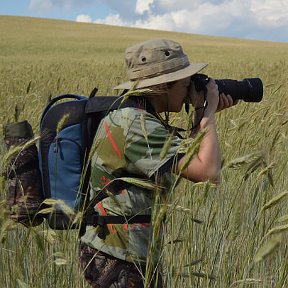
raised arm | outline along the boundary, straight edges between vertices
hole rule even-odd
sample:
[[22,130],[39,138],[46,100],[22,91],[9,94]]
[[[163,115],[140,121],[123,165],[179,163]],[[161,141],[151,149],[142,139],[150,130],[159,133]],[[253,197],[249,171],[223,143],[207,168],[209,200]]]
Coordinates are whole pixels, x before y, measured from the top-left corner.
[[[190,92],[191,101],[196,110],[194,123],[200,122],[198,131],[204,131],[205,134],[200,144],[199,151],[192,159],[188,165],[187,168],[181,171],[182,176],[194,182],[210,181],[216,184],[220,182],[221,158],[221,153],[217,134],[216,125],[215,113],[233,105],[233,101],[231,97],[223,94],[219,95],[218,86],[212,78],[207,85],[207,106],[205,110],[204,106],[204,98],[203,93],[197,93],[193,84],[191,85]],[[179,161],[178,168],[179,170],[185,158],[185,156]],[[195,135],[191,135],[193,138]]]

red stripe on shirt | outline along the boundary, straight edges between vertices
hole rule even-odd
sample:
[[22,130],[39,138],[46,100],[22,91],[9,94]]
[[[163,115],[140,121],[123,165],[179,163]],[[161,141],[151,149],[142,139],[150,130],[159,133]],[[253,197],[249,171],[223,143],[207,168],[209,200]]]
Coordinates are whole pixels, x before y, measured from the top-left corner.
[[109,129],[108,124],[105,120],[104,124],[104,128],[106,132],[107,136],[109,139],[112,146],[114,150],[120,159],[122,156],[121,152],[117,146],[117,145]]
[[[99,209],[103,216],[108,216],[108,215],[105,210],[101,202],[98,202],[100,203],[96,203],[98,204],[96,205],[98,209]],[[108,228],[110,228],[110,230],[112,233],[112,234],[116,233],[116,229],[114,228],[113,224],[107,224]]]

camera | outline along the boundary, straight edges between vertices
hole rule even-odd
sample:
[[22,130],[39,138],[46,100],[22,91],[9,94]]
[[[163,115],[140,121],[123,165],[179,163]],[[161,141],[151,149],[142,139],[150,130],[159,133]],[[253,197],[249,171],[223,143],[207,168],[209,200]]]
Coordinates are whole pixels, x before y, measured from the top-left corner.
[[[231,79],[215,79],[215,81],[218,86],[219,94],[223,93],[226,95],[231,95],[233,101],[238,100],[243,100],[246,102],[260,102],[263,97],[263,84],[260,78],[246,78],[240,81]],[[196,91],[198,92],[202,90],[205,92],[206,86],[210,79],[207,75],[203,74],[195,74],[190,78],[194,83]]]

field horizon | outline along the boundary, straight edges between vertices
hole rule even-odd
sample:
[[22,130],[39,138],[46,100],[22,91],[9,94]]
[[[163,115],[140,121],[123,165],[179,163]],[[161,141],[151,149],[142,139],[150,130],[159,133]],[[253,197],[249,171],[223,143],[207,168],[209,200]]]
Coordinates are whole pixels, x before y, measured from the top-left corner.
[[186,35],[199,36],[204,38],[208,37],[209,38],[217,38],[220,40],[234,40],[258,42],[269,43],[282,44],[286,45],[288,43],[283,41],[264,40],[236,37],[207,35],[203,34],[183,32],[176,32],[165,30],[156,29],[142,28],[131,27],[127,26],[109,25],[97,23],[78,22],[73,20],[69,20],[53,18],[46,18],[31,16],[20,16],[8,15],[2,14],[4,15],[0,15],[0,18],[4,18],[13,20],[15,18],[16,20],[25,19],[31,19],[31,21],[36,21],[35,24],[37,21],[46,22],[47,24],[51,21],[56,22],[62,23],[60,22],[81,25],[88,25],[88,26],[92,25],[100,27],[112,27],[112,29],[126,31],[132,30],[142,32],[149,31],[157,33],[173,34],[177,35],[178,34]]

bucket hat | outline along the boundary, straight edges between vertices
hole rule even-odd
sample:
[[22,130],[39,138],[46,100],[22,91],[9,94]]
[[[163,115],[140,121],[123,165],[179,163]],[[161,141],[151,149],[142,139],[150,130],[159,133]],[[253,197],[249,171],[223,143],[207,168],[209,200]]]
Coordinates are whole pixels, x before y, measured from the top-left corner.
[[165,39],[155,39],[153,40],[149,40],[126,49],[125,54],[125,59],[128,70],[128,75],[129,81],[118,85],[113,89],[131,89],[135,84],[137,84],[135,88],[143,88],[155,85],[178,80],[188,77],[200,71],[209,64],[203,63],[194,63],[190,64],[189,60],[186,54],[185,55],[180,44],[174,41]]

